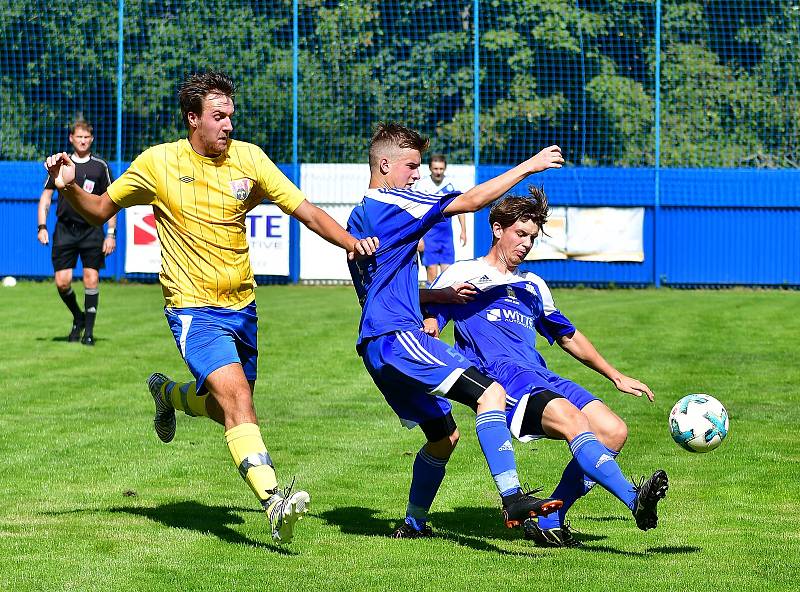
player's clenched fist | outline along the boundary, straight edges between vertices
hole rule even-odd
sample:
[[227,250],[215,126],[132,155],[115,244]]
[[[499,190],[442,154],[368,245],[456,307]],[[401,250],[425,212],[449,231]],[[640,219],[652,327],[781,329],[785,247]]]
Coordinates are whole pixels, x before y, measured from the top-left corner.
[[565,161],[562,154],[560,147],[556,145],[552,145],[542,150],[530,159],[533,172],[539,172],[554,168],[561,168]]
[[367,237],[356,241],[352,251],[348,253],[348,257],[350,260],[363,258],[371,256],[376,252],[379,246],[379,241],[377,237]]
[[46,160],[44,165],[47,170],[49,175],[53,179],[57,189],[62,189],[75,181],[75,166],[65,151],[49,156]]

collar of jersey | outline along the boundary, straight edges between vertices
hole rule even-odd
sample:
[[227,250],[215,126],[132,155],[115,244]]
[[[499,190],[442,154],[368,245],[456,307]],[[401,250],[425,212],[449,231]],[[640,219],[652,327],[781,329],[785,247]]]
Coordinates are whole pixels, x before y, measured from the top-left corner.
[[487,262],[484,257],[479,257],[474,260],[479,263],[481,268],[484,270],[483,275],[487,275],[491,281],[491,284],[475,285],[479,290],[484,291],[495,287],[520,283],[525,283],[528,281],[525,276],[527,274],[518,270],[502,274],[494,267]]
[[229,138],[227,149],[221,154],[214,158],[201,155],[195,151],[193,147],[187,138],[182,138],[179,142],[183,145],[183,149],[193,157],[202,162],[213,164],[219,164],[225,161],[228,155],[233,140]]

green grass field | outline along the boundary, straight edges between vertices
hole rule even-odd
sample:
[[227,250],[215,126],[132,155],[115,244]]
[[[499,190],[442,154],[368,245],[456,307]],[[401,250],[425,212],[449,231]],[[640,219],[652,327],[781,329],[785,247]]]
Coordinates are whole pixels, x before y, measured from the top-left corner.
[[[70,320],[51,283],[24,283],[0,290],[2,321],[0,447],[0,590],[86,591],[239,590],[481,590],[485,591],[632,590],[787,590],[800,588],[800,367],[798,353],[800,291],[555,290],[557,303],[619,369],[648,383],[656,393],[655,404],[616,392],[609,383],[555,348],[543,348],[551,367],[601,395],[628,424],[631,437],[618,461],[626,474],[640,476],[660,467],[669,472],[671,487],[660,507],[660,527],[646,533],[637,530],[627,509],[600,487],[576,504],[570,518],[585,546],[572,550],[538,549],[502,525],[496,493],[477,444],[471,411],[456,410],[462,437],[432,511],[433,540],[413,541],[386,538],[404,511],[411,465],[423,434],[402,428],[370,381],[353,349],[359,309],[350,289],[343,287],[259,287],[261,355],[256,402],[265,439],[282,481],[293,477],[312,494],[312,514],[299,525],[292,546],[273,546],[264,516],[233,466],[219,426],[206,419],[179,416],[176,441],[163,446],[152,431],[152,403],[144,382],[156,369],[182,379],[189,377],[163,316],[158,286],[102,284],[96,348],[64,342]],[[666,417],[674,401],[689,392],[710,392],[728,406],[732,431],[720,449],[702,456],[683,452],[669,437]],[[564,443],[547,441],[516,446],[521,478],[551,490],[570,456]]]

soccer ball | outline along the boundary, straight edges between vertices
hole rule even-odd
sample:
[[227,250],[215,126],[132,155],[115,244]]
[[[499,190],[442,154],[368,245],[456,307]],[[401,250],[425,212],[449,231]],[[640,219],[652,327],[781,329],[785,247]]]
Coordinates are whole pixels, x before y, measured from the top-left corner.
[[729,427],[728,413],[724,406],[715,398],[706,394],[689,394],[678,401],[673,407],[669,416],[669,423],[671,435],[674,441],[687,451],[703,453],[711,451],[718,447],[726,437]]

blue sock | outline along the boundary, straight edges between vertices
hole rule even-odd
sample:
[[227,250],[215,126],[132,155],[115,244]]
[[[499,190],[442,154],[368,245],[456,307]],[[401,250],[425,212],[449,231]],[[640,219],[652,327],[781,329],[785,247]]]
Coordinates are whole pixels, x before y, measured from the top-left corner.
[[584,480],[584,473],[577,462],[573,457],[567,465],[564,470],[560,481],[550,497],[555,499],[559,499],[563,501],[563,506],[558,512],[554,512],[546,516],[539,517],[538,522],[538,526],[543,529],[558,528],[563,525],[566,511],[577,499],[583,495],[585,491]]
[[447,459],[436,458],[427,452],[423,446],[417,454],[414,462],[406,516],[406,522],[413,526],[418,530],[427,522],[428,512],[431,506],[445,475]]
[[507,426],[505,413],[498,410],[482,412],[476,416],[476,432],[482,450],[501,497],[519,492],[521,488],[517,472],[516,461],[511,438],[511,434]]
[[633,486],[623,475],[613,456],[603,444],[598,441],[592,432],[584,432],[575,437],[569,444],[570,448],[575,459],[590,480],[597,482],[623,502],[629,509],[633,509],[636,494]]
[[[578,499],[588,493],[594,487],[595,482],[586,476],[577,461],[573,457],[565,468],[560,481],[550,497],[556,499],[563,500],[563,506],[558,511],[539,518],[537,523],[541,529],[560,528],[564,524],[567,512]],[[615,459],[619,452],[606,447],[607,453]]]

